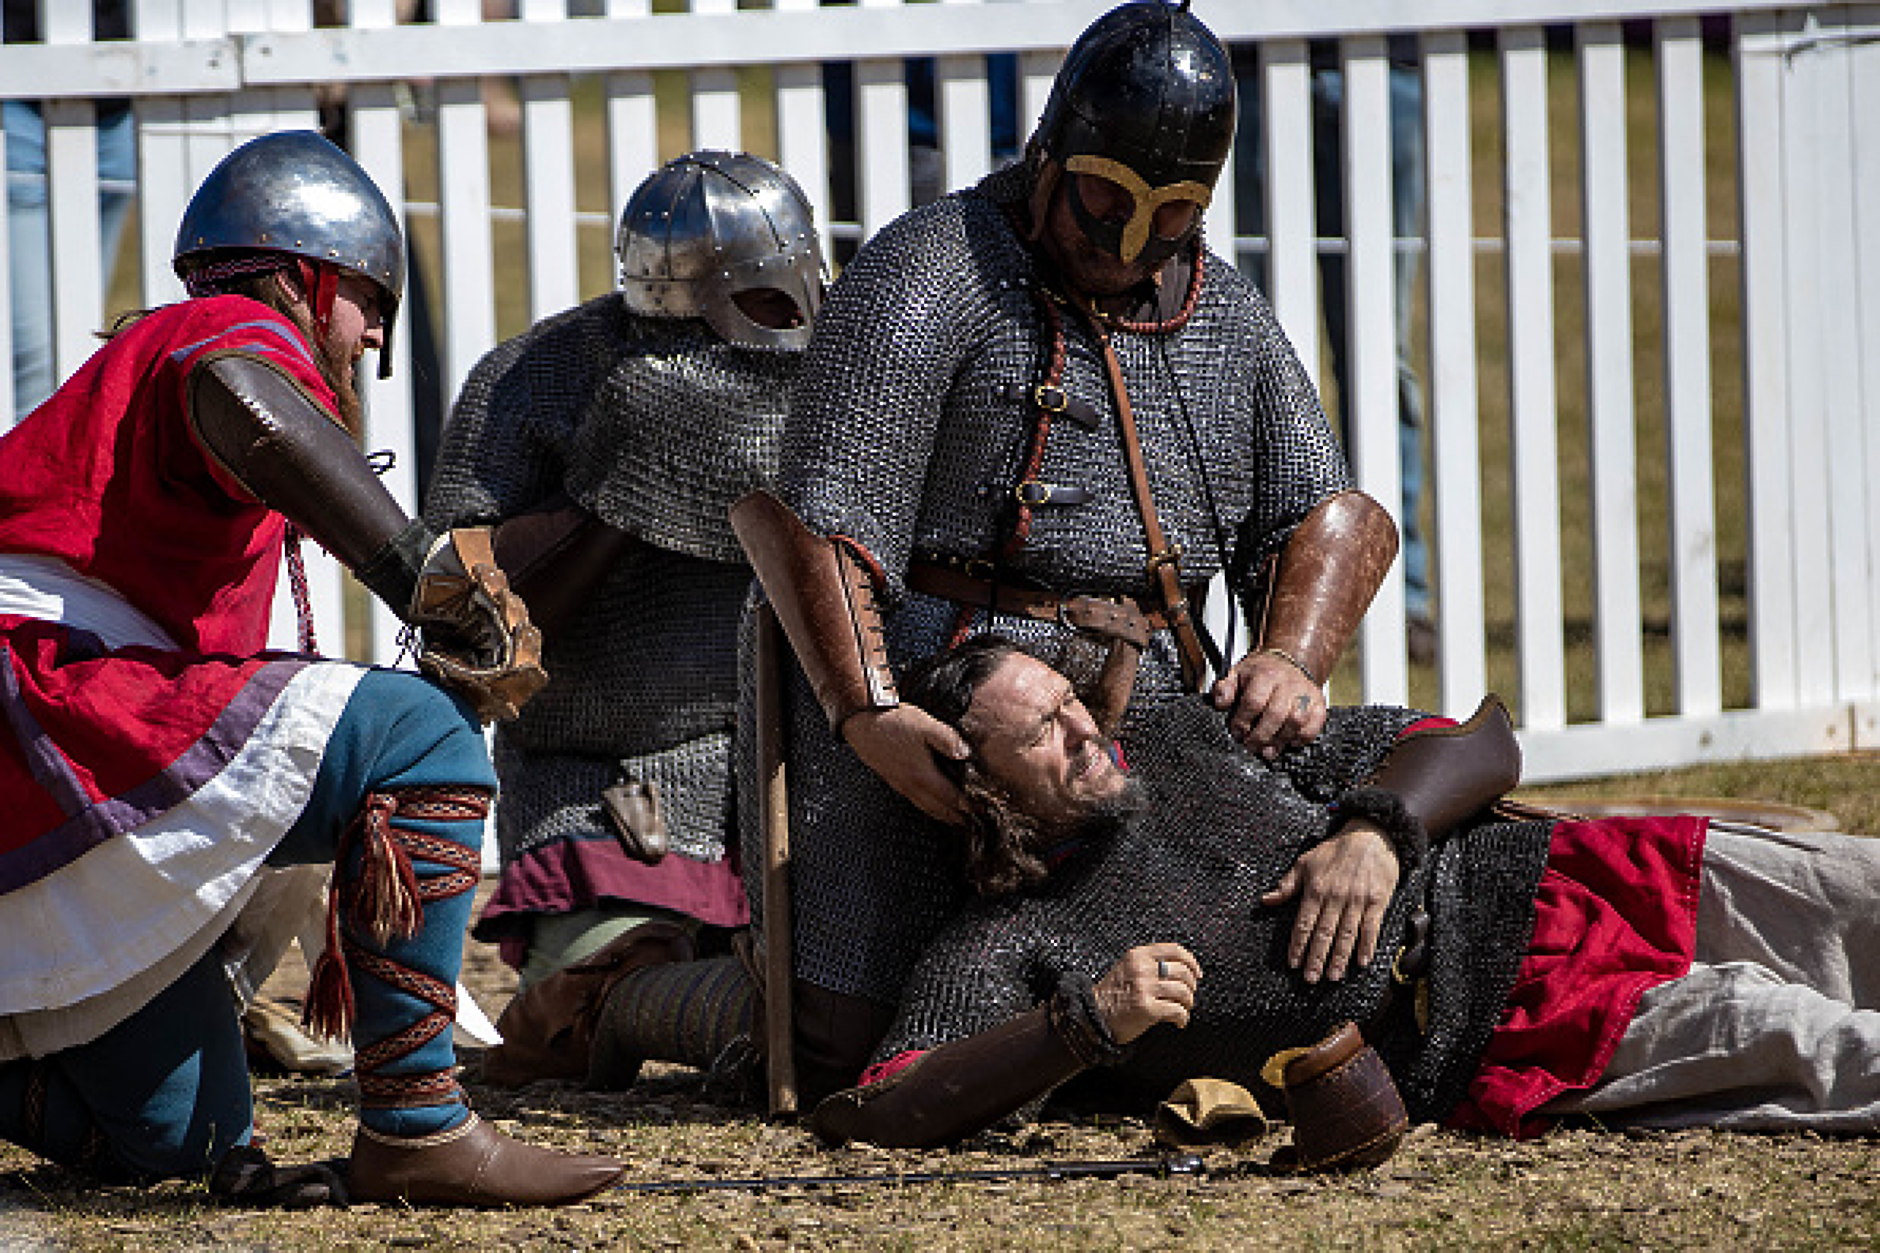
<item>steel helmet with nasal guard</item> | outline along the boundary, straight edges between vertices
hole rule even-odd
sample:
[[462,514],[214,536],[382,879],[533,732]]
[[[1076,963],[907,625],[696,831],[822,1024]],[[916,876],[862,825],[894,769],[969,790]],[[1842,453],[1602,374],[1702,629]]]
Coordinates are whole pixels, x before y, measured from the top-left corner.
[[1236,90],[1229,53],[1189,9],[1188,1],[1138,0],[1111,10],[1086,29],[1071,48],[1056,78],[1032,141],[1069,174],[1092,174],[1115,182],[1133,197],[1134,211],[1126,223],[1102,221],[1086,209],[1076,191],[1076,178],[1067,179],[1071,207],[1080,227],[1097,247],[1128,260],[1158,261],[1172,255],[1198,227],[1198,221],[1177,240],[1155,237],[1149,229],[1157,207],[1170,200],[1192,199],[1205,208],[1231,147],[1236,118]]

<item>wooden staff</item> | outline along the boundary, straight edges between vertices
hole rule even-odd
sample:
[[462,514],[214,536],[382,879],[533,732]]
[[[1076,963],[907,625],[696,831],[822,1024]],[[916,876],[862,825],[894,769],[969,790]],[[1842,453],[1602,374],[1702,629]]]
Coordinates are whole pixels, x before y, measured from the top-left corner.
[[789,873],[789,809],[784,755],[783,638],[775,613],[767,603],[758,609],[756,621],[756,724],[764,856],[762,890],[765,985],[764,994],[769,1105],[771,1116],[789,1116],[799,1112],[793,1049],[793,976]]

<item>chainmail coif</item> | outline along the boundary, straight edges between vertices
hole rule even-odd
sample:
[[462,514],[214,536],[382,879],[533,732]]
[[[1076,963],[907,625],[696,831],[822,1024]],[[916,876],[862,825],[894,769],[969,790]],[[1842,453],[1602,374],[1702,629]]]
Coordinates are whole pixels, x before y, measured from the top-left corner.
[[[1078,851],[1044,886],[1021,897],[976,901],[940,935],[913,975],[879,1057],[930,1048],[996,1026],[1044,1000],[1066,973],[1097,979],[1134,946],[1171,940],[1190,948],[1202,967],[1194,1014],[1185,1030],[1159,1025],[1141,1038],[1118,1065],[1083,1075],[1078,1090],[1140,1107],[1165,1097],[1182,1079],[1220,1077],[1248,1087],[1274,1115],[1284,1115],[1283,1098],[1258,1077],[1263,1063],[1280,1049],[1311,1044],[1346,1019],[1367,1023],[1389,1002],[1373,1038],[1416,1120],[1443,1118],[1465,1092],[1510,989],[1532,930],[1535,892],[1549,847],[1550,823],[1481,821],[1456,831],[1420,865],[1407,868],[1387,912],[1375,961],[1336,982],[1306,983],[1286,962],[1297,901],[1270,908],[1259,901],[1301,854],[1334,832],[1329,802],[1376,771],[1397,735],[1420,715],[1396,708],[1337,709],[1320,739],[1269,764],[1231,741],[1218,714],[1194,699],[1168,705],[1140,728],[1128,753],[1149,790],[1150,808],[1119,831]],[[1413,992],[1391,989],[1390,961],[1404,941],[1406,918],[1418,900],[1428,900],[1433,951],[1427,1032],[1418,1027]]]
[[[955,630],[958,605],[905,590],[906,568],[916,557],[985,557],[1003,545],[1036,414],[1023,394],[1043,377],[1055,336],[1038,297],[1046,276],[1005,213],[1030,195],[1032,173],[1021,164],[904,216],[877,233],[844,272],[821,310],[786,422],[777,493],[817,532],[853,539],[878,560],[888,581],[887,647],[896,668],[944,648]],[[1225,567],[1236,596],[1257,600],[1255,572],[1320,500],[1349,486],[1350,474],[1311,384],[1263,298],[1227,261],[1208,252],[1194,312],[1177,331],[1114,331],[1158,512],[1170,542],[1180,547],[1183,583],[1200,584]],[[897,796],[835,739],[800,673],[790,690],[789,757],[796,974],[820,987],[892,1004],[922,947],[960,902],[949,834]],[[1063,388],[1091,414],[1093,426],[1060,414],[1052,422],[1037,480],[1090,492],[1087,503],[1035,509],[1028,538],[1006,565],[1011,574],[1060,593],[1149,595],[1143,527],[1131,494],[1099,343],[1076,315],[1061,310],[1064,339]],[[1132,708],[1147,710],[1177,694],[1181,677],[1168,632],[1158,632],[1143,656]],[[1037,644],[1064,637],[1059,625],[980,613],[969,625]],[[753,805],[743,805],[747,874],[761,867]],[[742,788],[755,776],[745,759]]]

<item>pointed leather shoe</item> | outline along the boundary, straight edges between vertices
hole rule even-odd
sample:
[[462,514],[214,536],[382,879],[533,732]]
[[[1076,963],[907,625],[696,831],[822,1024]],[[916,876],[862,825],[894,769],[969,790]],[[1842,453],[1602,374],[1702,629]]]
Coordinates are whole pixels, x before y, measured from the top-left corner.
[[362,1126],[358,1129],[350,1161],[349,1189],[352,1201],[403,1201],[416,1205],[492,1207],[566,1204],[586,1199],[613,1185],[625,1171],[624,1164],[606,1157],[571,1154],[535,1147],[507,1137],[472,1113],[465,1123],[430,1136],[406,1138],[383,1135]]

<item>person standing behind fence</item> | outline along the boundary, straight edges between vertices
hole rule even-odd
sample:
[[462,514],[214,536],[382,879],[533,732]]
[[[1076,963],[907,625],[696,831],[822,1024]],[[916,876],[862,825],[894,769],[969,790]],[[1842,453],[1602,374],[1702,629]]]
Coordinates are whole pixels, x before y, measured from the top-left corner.
[[[565,1156],[514,1142],[474,1116],[456,1079],[450,1027],[484,824],[495,782],[475,716],[506,717],[541,684],[534,627],[489,560],[486,532],[434,533],[392,501],[360,450],[355,368],[367,349],[384,354],[403,289],[403,238],[388,202],[354,161],[312,131],[258,137],[226,156],[192,197],[179,228],[173,262],[192,298],[139,316],[0,442],[0,669],[7,712],[0,759],[0,1136],[56,1161],[134,1180],[215,1173],[211,1190],[255,1203],[371,1200],[480,1205],[567,1202],[606,1188],[623,1168],[603,1158]],[[355,1034],[360,1120],[346,1177],[319,1167],[280,1172],[248,1145],[254,1120],[231,974],[247,957],[224,949],[266,866],[334,864],[326,943],[308,997],[308,1020],[323,1035]],[[327,548],[400,617],[424,629],[419,667],[446,681],[319,658],[297,554],[301,534]],[[265,652],[272,596],[285,561],[303,630],[298,653]]]
[[[15,417],[29,413],[51,394],[55,383],[52,336],[52,257],[45,119],[38,103],[9,99],[0,103],[6,142],[7,210],[13,357],[11,369]],[[102,274],[107,285],[110,280],[136,176],[135,134],[130,101],[113,97],[96,101],[97,158]],[[37,0],[6,0],[0,14],[6,44],[38,42]],[[129,38],[128,9],[123,0],[93,0],[93,36],[98,40]]]
[[550,683],[519,719],[496,730],[495,759],[504,794],[497,815],[503,879],[477,927],[478,938],[498,940],[526,987],[650,921],[716,930],[744,925],[749,913],[726,845],[732,805],[728,781],[736,695],[736,624],[752,575],[725,517],[731,500],[774,477],[786,397],[823,295],[824,267],[810,203],[792,179],[771,161],[738,152],[695,151],[667,163],[641,183],[623,212],[617,238],[620,288],[547,320],[491,352],[471,372],[446,427],[424,515],[434,526],[495,524],[497,558],[531,603],[545,634]]
[[[1413,363],[1412,333],[1417,275],[1416,254],[1394,250],[1394,292],[1402,544],[1408,648],[1413,661],[1434,661],[1437,642],[1428,542],[1422,522],[1425,426],[1422,387]],[[1421,236],[1425,194],[1421,77],[1414,37],[1399,36],[1389,42],[1390,149],[1392,168],[1392,228],[1398,244]],[[1316,42],[1311,46],[1314,192],[1317,236],[1338,239],[1346,234],[1342,116],[1345,83],[1335,43]],[[1243,121],[1236,140],[1236,200],[1239,235],[1266,236],[1266,160],[1261,89],[1255,49],[1245,45],[1234,48],[1235,73],[1240,85]],[[1348,299],[1345,254],[1336,251],[1319,257],[1321,299],[1339,399],[1340,432],[1348,449],[1351,442]],[[1256,284],[1267,287],[1268,256],[1260,251],[1245,268]]]
[[[1258,291],[1201,244],[1201,217],[1232,142],[1235,88],[1226,51],[1184,4],[1124,3],[1090,26],[1072,46],[1022,160],[882,228],[832,288],[792,399],[777,493],[740,502],[732,516],[799,660],[788,720],[798,1077],[806,1098],[853,1081],[884,1025],[914,959],[960,899],[951,834],[935,821],[960,814],[958,796],[933,759],[965,749],[955,734],[897,699],[892,668],[986,624],[1046,640],[1086,627],[1142,649],[1131,714],[1208,684],[1247,747],[1268,753],[1315,735],[1325,718],[1324,680],[1394,556],[1395,531],[1378,505],[1356,490],[1309,381]],[[1243,655],[1209,659],[1193,601],[1222,570],[1263,633]],[[740,807],[751,848],[754,807]]]

